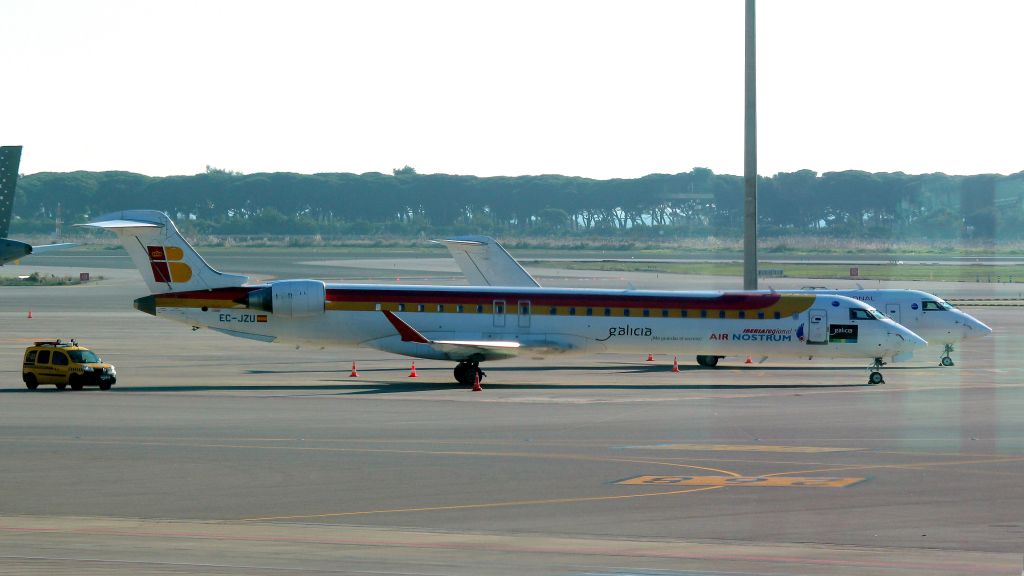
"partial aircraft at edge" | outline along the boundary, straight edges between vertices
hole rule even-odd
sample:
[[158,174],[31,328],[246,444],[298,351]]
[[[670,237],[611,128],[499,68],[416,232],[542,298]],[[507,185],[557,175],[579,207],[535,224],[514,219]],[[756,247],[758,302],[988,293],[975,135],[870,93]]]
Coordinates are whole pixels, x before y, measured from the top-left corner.
[[368,347],[412,357],[455,361],[454,379],[467,386],[483,376],[479,363],[522,355],[537,357],[559,354],[602,352],[680,352],[710,356],[743,355],[862,358],[873,361],[869,383],[882,384],[881,359],[907,355],[928,343],[863,302],[840,296],[754,292],[605,290],[576,288],[421,286],[329,284],[317,280],[293,279],[248,286],[248,277],[217,272],[185,241],[167,214],[149,210],[131,210],[105,215],[85,225],[115,232],[152,292],[135,300],[135,308],[148,314],[257,341],[325,346]]
[[75,246],[74,242],[36,246],[7,238],[17,184],[22,146],[0,146],[0,265],[17,260],[28,255]]
[[[831,290],[813,289],[769,291],[786,294],[836,294],[868,303],[925,339],[931,344],[945,346],[939,363],[944,366],[954,366],[950,353],[954,351],[954,345],[962,341],[991,334],[992,329],[972,316],[953,307],[937,296],[920,290],[880,289]],[[461,236],[448,239],[433,241],[446,246],[471,285],[504,286],[541,286],[495,239],[485,236]],[[717,365],[718,357],[697,356],[697,362],[704,367]]]

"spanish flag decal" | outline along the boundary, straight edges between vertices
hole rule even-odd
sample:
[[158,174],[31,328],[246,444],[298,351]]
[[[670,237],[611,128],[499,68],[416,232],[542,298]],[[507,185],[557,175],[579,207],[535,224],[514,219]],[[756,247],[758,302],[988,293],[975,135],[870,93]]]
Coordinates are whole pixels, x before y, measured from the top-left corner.
[[188,282],[192,276],[192,270],[187,264],[180,262],[183,258],[184,254],[181,248],[174,246],[146,246],[154,278],[158,282],[168,283],[175,282],[179,283]]

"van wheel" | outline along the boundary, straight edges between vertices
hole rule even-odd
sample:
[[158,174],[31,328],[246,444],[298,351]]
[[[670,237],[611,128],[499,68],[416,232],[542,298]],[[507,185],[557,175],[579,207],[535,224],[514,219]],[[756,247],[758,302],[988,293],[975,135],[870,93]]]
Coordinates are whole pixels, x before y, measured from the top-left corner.
[[35,390],[38,386],[38,382],[34,374],[29,374],[25,375],[24,379],[26,387],[31,390]]
[[111,382],[103,382],[98,385],[100,390],[110,390],[111,386]]
[[72,390],[78,391],[83,390],[84,386],[79,377],[73,374],[69,379],[69,383]]

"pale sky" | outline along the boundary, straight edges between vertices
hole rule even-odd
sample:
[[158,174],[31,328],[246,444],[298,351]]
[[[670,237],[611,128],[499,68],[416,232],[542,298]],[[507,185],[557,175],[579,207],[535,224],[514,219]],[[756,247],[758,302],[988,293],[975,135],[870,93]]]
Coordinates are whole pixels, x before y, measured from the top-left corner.
[[[718,173],[743,174],[743,0],[583,1],[196,1],[0,0],[1,145],[24,145],[21,171],[124,170],[157,176],[202,173],[207,165],[244,172],[385,172],[408,165],[423,173],[490,175],[560,174],[600,178],[628,178],[707,167]],[[1019,0],[761,0],[758,4],[759,174],[803,169],[1006,174],[1024,170],[1024,3]]]

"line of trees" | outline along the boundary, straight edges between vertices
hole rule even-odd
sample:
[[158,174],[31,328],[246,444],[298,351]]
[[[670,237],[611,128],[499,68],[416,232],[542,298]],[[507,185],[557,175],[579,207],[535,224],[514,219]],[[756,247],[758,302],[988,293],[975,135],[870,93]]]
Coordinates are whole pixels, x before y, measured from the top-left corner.
[[[318,234],[326,236],[385,234],[398,235],[481,233],[494,235],[543,236],[736,236],[742,235],[743,178],[699,168],[680,174],[654,174],[635,179],[600,180],[554,175],[507,177],[482,177],[418,173],[408,166],[388,174],[323,173],[319,174],[271,173],[244,174],[213,168],[193,176],[152,177],[128,172],[41,173],[20,177],[11,232],[45,233],[52,231],[59,204],[64,223],[77,223],[102,214],[128,208],[161,209],[203,234]],[[759,225],[764,235],[819,235],[890,239],[958,238],[963,239],[1017,239],[1024,236],[1024,172],[1008,175],[949,176],[941,173],[920,175],[847,171],[823,173],[805,170],[759,178]]]

